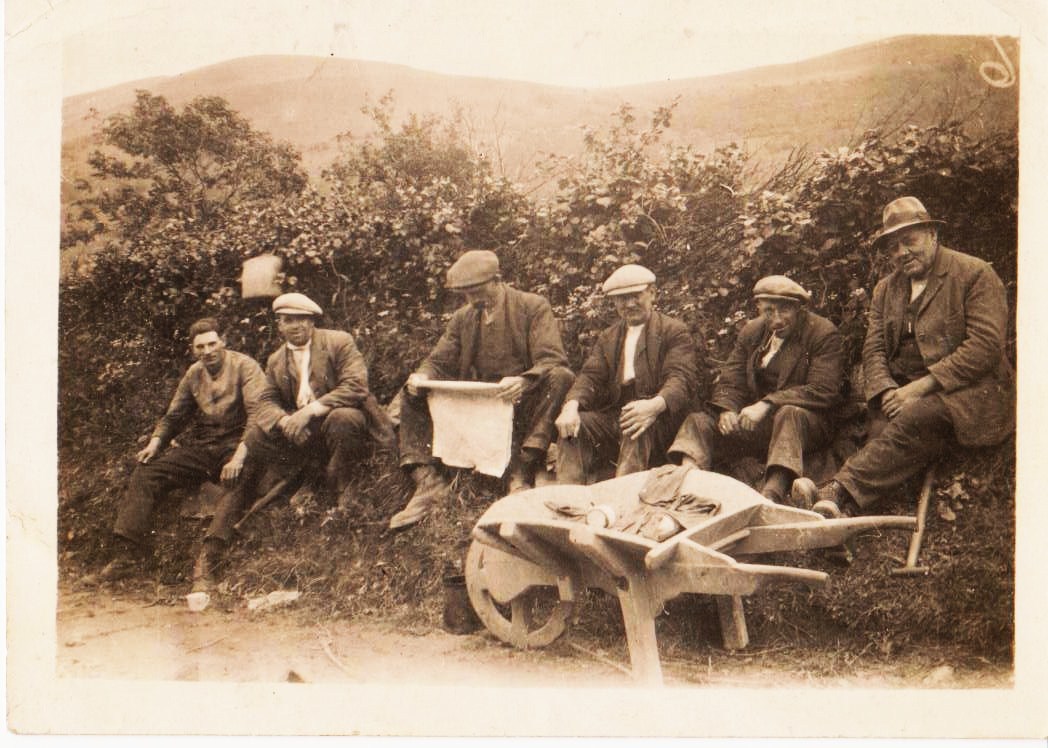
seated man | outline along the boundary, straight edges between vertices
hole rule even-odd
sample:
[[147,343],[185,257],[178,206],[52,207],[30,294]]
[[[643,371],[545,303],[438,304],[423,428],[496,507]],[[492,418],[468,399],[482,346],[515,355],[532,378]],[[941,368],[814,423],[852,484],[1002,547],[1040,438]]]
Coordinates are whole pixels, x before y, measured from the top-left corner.
[[500,281],[498,257],[491,251],[474,250],[464,253],[447,272],[447,287],[462,294],[467,302],[453,314],[444,333],[426,360],[408,377],[401,405],[400,464],[410,471],[416,488],[408,504],[390,519],[390,529],[408,527],[425,517],[448,492],[448,485],[437,469],[437,460],[432,455],[433,426],[423,385],[429,379],[498,382],[502,399],[517,403],[514,414],[514,456],[511,466],[510,492],[534,486],[535,473],[544,460],[553,432],[553,420],[574,377],[566,365],[567,361],[557,324],[548,301],[540,296],[518,290]]
[[617,269],[603,284],[603,292],[611,298],[621,320],[601,333],[565,401],[555,424],[559,432],[557,482],[580,484],[590,482],[602,464],[616,464],[616,476],[627,475],[660,464],[694,397],[697,379],[695,345],[685,324],[653,310],[656,277],[648,268],[630,264]]
[[897,269],[878,283],[873,292],[863,353],[865,392],[871,415],[870,439],[817,494],[814,510],[830,518],[855,513],[873,503],[884,493],[924,470],[956,441],[963,446],[993,445],[1002,442],[1014,429],[1014,373],[1004,353],[1008,314],[1004,285],[987,262],[940,245],[937,225],[916,197],[902,197],[888,204],[883,212],[883,226],[873,244],[887,249]]
[[[196,358],[181,380],[167,411],[156,426],[148,443],[136,456],[138,464],[132,474],[128,488],[120,503],[114,529],[114,555],[99,577],[104,581],[113,581],[134,574],[147,551],[146,539],[151,531],[151,520],[154,503],[173,488],[195,489],[208,480],[219,478],[224,482],[234,481],[242,470],[247,450],[243,439],[252,421],[264,384],[262,369],[251,357],[227,349],[217,321],[211,317],[193,322],[189,329],[192,353]],[[229,530],[221,524],[228,518],[216,517],[209,532],[220,533]],[[178,436],[178,446],[166,448],[174,436]]]
[[371,406],[366,365],[350,333],[316,327],[316,321],[322,314],[322,308],[302,293],[288,293],[275,298],[272,307],[277,319],[277,328],[285,342],[268,358],[264,389],[260,395],[255,424],[245,436],[248,452],[247,464],[235,488],[221,497],[215,518],[223,517],[218,530],[209,531],[194,571],[194,581],[205,586],[212,580],[214,569],[230,539],[233,521],[268,466],[286,477],[310,463],[310,458],[321,457],[330,489],[337,494],[340,507],[348,503],[349,475],[353,460],[365,451],[370,433],[376,441],[392,429],[380,408]]
[[750,454],[766,460],[763,496],[779,503],[783,502],[794,478],[804,475],[804,455],[832,440],[833,408],[839,404],[842,369],[842,346],[839,332],[831,322],[805,308],[811,294],[785,276],[769,276],[758,281],[753,292],[761,316],[748,322],[739,333],[730,357],[722,369],[710,404],[718,413],[716,420],[707,411],[689,414],[668,451],[671,458],[709,471],[717,458],[735,458]]

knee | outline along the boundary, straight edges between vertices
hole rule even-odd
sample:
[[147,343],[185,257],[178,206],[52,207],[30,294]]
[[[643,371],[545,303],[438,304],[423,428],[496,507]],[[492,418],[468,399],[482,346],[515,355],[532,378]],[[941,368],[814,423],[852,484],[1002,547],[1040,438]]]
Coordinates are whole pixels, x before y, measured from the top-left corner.
[[778,408],[775,412],[773,418],[774,424],[787,423],[804,423],[812,414],[812,412],[802,407],[793,405],[785,405]]
[[344,407],[331,410],[325,419],[322,429],[326,435],[336,437],[354,437],[365,432],[367,428],[367,418],[363,411],[356,408]]
[[571,370],[563,366],[555,366],[548,370],[543,377],[549,388],[555,392],[567,392],[575,381],[575,375]]
[[704,411],[690,413],[683,421],[677,433],[684,436],[704,434],[714,434],[718,432],[717,423],[711,414]]

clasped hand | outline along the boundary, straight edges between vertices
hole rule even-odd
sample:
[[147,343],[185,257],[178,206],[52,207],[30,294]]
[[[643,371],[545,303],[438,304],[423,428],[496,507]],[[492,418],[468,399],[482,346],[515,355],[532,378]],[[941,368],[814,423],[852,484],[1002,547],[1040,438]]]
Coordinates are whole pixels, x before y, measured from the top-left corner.
[[278,426],[284,435],[293,443],[297,446],[302,446],[310,437],[309,425],[312,415],[307,406],[298,410],[293,414],[284,416],[279,422]]
[[753,431],[772,409],[772,405],[764,401],[759,401],[744,408],[737,413],[733,411],[723,411],[720,415],[718,421],[718,429],[724,435],[729,435],[745,431]]
[[632,401],[623,407],[620,414],[619,424],[623,434],[634,440],[638,438],[653,425],[657,418],[665,409],[665,401],[660,397]]

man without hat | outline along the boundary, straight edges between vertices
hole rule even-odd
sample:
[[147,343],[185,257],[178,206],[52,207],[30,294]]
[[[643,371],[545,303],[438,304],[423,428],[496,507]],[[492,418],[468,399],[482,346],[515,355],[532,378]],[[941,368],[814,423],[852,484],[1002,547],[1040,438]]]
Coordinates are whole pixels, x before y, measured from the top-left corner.
[[697,388],[696,349],[686,325],[654,310],[656,276],[644,266],[632,264],[618,268],[603,284],[603,292],[611,299],[621,320],[601,333],[573,386],[555,423],[559,433],[557,482],[582,484],[592,480],[603,465],[615,463],[617,476],[641,471],[662,462],[666,451],[689,408]]
[[444,333],[429,356],[407,380],[401,409],[400,442],[400,464],[409,470],[416,487],[408,504],[390,519],[390,529],[412,526],[436,507],[449,491],[432,454],[432,424],[423,385],[428,379],[498,382],[500,397],[517,404],[514,413],[514,454],[510,469],[510,492],[532,487],[538,467],[543,463],[553,434],[553,420],[574,377],[568,368],[560,332],[548,300],[538,295],[521,291],[501,281],[497,256],[491,251],[473,250],[465,252],[447,272],[447,287],[463,295],[466,303],[453,314]]
[[853,514],[875,502],[884,493],[924,470],[955,442],[967,447],[1000,444],[1014,429],[1014,373],[1005,354],[1008,311],[1004,285],[988,263],[939,244],[939,220],[934,220],[916,197],[902,197],[888,204],[883,213],[883,226],[874,239],[874,247],[887,251],[897,268],[876,285],[872,297],[863,352],[865,392],[871,414],[870,439],[817,494],[814,510],[829,517]]
[[[130,575],[138,570],[146,554],[154,504],[174,488],[195,489],[208,480],[219,478],[226,484],[235,481],[242,471],[247,452],[246,435],[255,418],[259,398],[264,387],[264,375],[260,366],[249,356],[227,349],[217,319],[203,318],[189,326],[190,349],[196,359],[179,383],[167,411],[157,424],[148,443],[136,456],[137,462],[128,487],[120,502],[113,530],[115,553],[99,577],[104,581],[113,581]],[[212,535],[226,533],[228,517],[216,516],[208,532]],[[177,435],[178,446],[168,446]]]
[[[299,292],[279,295],[272,304],[278,331],[285,342],[268,358],[264,388],[260,396],[255,424],[246,434],[248,461],[239,483],[220,500],[215,516],[237,516],[267,467],[274,467],[286,477],[318,455],[326,462],[325,476],[341,507],[348,503],[349,479],[353,461],[364,452],[370,434],[375,441],[392,440],[392,425],[370,395],[366,365],[350,333],[315,326],[323,311],[314,301]],[[223,522],[224,531],[209,533],[193,574],[195,583],[206,587],[213,579],[214,569],[231,538],[232,522]]]
[[754,455],[766,460],[763,496],[780,503],[784,501],[794,479],[804,475],[804,455],[831,441],[833,424],[832,411],[839,404],[842,372],[842,343],[837,329],[830,321],[807,309],[811,294],[786,276],[774,275],[758,280],[753,294],[760,317],[749,321],[739,333],[729,359],[722,368],[710,403],[717,417],[703,411],[689,414],[668,451],[671,459],[710,471],[716,461]]

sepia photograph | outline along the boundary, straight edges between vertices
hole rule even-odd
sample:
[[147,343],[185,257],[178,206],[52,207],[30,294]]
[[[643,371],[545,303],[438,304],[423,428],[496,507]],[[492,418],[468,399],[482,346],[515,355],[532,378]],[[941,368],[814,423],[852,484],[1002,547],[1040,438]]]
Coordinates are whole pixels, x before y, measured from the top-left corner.
[[1047,512],[1040,499],[1040,297],[1046,7],[1021,0],[781,2],[689,0],[215,2],[17,0],[6,11],[7,726],[25,734],[1045,738]]

